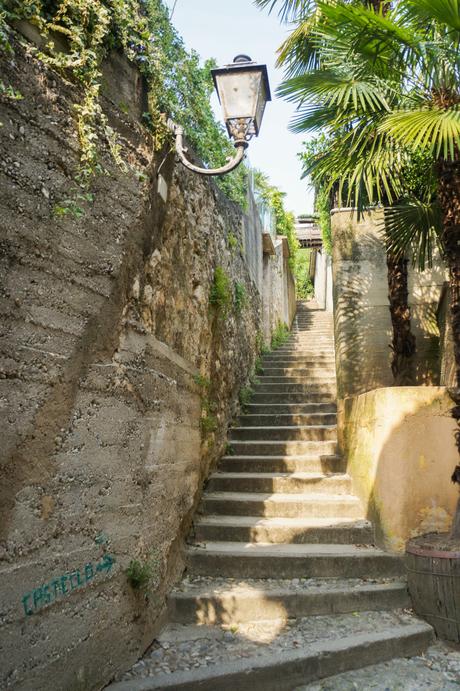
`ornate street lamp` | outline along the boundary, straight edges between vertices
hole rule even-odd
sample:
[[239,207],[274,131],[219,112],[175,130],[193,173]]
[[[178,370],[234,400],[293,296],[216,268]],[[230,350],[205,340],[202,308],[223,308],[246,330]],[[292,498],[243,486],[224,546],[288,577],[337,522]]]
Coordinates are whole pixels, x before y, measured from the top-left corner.
[[202,168],[194,165],[184,156],[187,151],[183,143],[183,128],[170,121],[168,123],[176,138],[176,151],[183,165],[193,171],[203,175],[223,175],[235,169],[243,160],[248,143],[253,136],[258,136],[260,129],[266,103],[271,100],[268,74],[266,66],[255,63],[247,55],[237,55],[232,64],[211,71],[220,102],[222,106],[224,118],[229,136],[233,139],[237,153],[227,164],[219,168],[213,169]]

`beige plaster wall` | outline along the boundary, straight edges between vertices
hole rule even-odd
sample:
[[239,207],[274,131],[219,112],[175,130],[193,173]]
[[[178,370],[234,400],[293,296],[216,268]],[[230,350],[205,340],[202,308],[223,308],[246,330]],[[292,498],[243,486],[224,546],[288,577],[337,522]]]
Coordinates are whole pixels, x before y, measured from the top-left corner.
[[367,517],[375,523],[377,542],[392,551],[402,551],[408,538],[429,532],[449,530],[459,491],[449,480],[458,459],[454,437],[455,425],[450,415],[452,402],[444,387],[394,387],[379,389],[348,398],[340,403],[339,418],[342,445],[348,460],[348,471],[352,477],[355,490],[363,502]]
[[[334,311],[338,388],[339,397],[351,396],[380,387],[391,386],[393,382],[390,345],[392,338],[392,327],[389,309],[386,255],[381,229],[383,211],[368,212],[358,221],[356,213],[347,209],[332,213],[333,246],[333,277]],[[446,275],[441,258],[437,255],[434,260],[433,268],[421,273],[409,267],[409,303],[411,307],[411,323],[418,347],[415,358],[416,384],[434,385],[440,383],[440,332],[437,317],[438,308]]]

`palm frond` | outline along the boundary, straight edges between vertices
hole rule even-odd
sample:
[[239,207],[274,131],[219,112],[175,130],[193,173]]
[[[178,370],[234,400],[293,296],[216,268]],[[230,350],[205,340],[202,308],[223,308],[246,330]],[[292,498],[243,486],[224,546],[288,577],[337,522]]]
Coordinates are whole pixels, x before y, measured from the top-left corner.
[[403,11],[407,17],[414,21],[418,20],[426,26],[434,19],[442,26],[448,27],[458,32],[460,31],[460,3],[456,0],[406,0]]
[[457,150],[460,145],[460,111],[457,106],[446,110],[438,108],[427,108],[414,111],[401,111],[390,114],[384,120],[380,126],[380,132],[386,132],[404,145],[417,149],[426,149],[431,150],[435,157],[454,158]]
[[311,11],[314,6],[314,0],[255,0],[256,5],[263,9],[267,9],[270,14],[275,8],[278,9],[278,15],[283,22],[291,21],[292,20],[303,17]]
[[409,255],[412,261],[413,266],[422,271],[427,267],[432,268],[434,251],[436,247],[442,252],[441,236],[442,230],[442,218],[441,209],[437,201],[425,202],[412,198],[394,206],[385,208],[382,229],[385,233],[387,246],[394,255]]

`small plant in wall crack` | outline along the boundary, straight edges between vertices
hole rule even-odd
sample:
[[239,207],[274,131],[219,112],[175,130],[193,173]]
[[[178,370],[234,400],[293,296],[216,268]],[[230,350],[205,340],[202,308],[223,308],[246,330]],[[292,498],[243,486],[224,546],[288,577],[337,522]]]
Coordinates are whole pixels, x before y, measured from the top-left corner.
[[289,336],[289,327],[285,323],[279,322],[278,323],[272,334],[271,343],[272,349],[276,349],[282,345],[288,340]]
[[245,386],[240,389],[239,396],[239,402],[243,409],[249,404],[252,398],[253,393],[253,389],[249,386]]
[[210,303],[222,317],[226,316],[232,303],[232,294],[230,286],[230,280],[224,269],[219,265],[215,270],[214,277],[210,292],[209,301]]
[[125,572],[128,582],[134,590],[140,590],[148,588],[152,589],[156,589],[160,583],[161,563],[160,553],[154,547],[145,560],[137,559],[132,559],[129,564]]
[[240,282],[236,282],[234,288],[234,302],[235,310],[237,314],[241,314],[243,310],[246,306],[248,302],[247,292],[245,286]]

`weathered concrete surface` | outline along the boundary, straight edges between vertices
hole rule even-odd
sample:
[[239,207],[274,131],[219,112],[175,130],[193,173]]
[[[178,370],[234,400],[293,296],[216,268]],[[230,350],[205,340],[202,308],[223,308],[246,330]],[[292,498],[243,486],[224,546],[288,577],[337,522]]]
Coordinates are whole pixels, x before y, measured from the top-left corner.
[[[358,221],[355,213],[343,209],[332,214],[333,243],[334,307],[338,387],[339,398],[355,395],[380,387],[392,386],[393,382],[390,345],[392,338],[392,330],[388,299],[386,255],[380,227],[383,212],[369,212]],[[437,320],[437,311],[446,273],[438,255],[435,260],[433,269],[420,273],[409,267],[409,299],[412,329],[417,339],[417,350],[415,358],[416,384],[438,385],[440,374],[440,361],[439,326]]]
[[328,312],[333,312],[333,286],[332,263],[332,257],[323,250],[315,251],[314,274],[314,289],[315,299],[320,307]]
[[342,437],[342,443],[348,463],[347,469],[353,480],[354,488],[367,510],[366,516],[375,523],[378,542],[393,551],[402,551],[408,538],[429,532],[449,530],[459,493],[449,479],[458,459],[454,437],[455,425],[450,414],[452,402],[444,387],[396,387],[379,389],[346,400],[339,405],[339,427]]
[[289,267],[289,251],[286,238],[277,235],[274,245],[275,255],[263,254],[263,327],[265,340],[269,343],[273,331],[279,323],[291,326],[296,310],[296,297],[294,280]]
[[[150,137],[130,116],[107,101],[104,108],[120,140],[122,159],[129,164],[126,174],[115,166],[106,150],[100,161],[107,173],[94,180],[95,203],[79,202],[86,210],[81,218],[53,215],[54,206],[74,196],[78,153],[73,104],[81,100],[80,91],[38,61],[29,50],[15,43],[15,61],[2,56],[2,78],[22,92],[24,100],[0,102],[1,312],[0,364],[1,444],[0,471],[0,687],[28,690],[95,689],[134,662],[150,643],[160,624],[165,594],[182,569],[179,547],[208,471],[222,451],[238,391],[254,362],[257,330],[261,329],[260,297],[241,252],[233,253],[227,240],[230,231],[242,238],[245,216],[212,185],[168,160],[161,170],[168,187],[167,205],[156,193],[156,166]],[[209,307],[209,294],[216,266],[225,268],[232,288],[238,280],[246,288],[247,302],[240,314],[232,306],[225,318]],[[146,591],[133,591],[124,572],[133,558],[151,564],[151,576]],[[199,432],[204,396],[217,428],[204,436]],[[198,373],[211,381],[207,391],[194,380]]]

